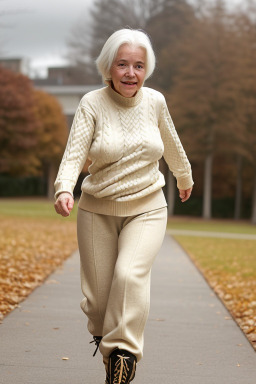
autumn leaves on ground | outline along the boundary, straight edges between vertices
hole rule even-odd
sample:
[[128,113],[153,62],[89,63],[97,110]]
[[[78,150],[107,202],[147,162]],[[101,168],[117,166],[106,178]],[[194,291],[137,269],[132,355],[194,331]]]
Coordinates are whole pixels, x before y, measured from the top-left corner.
[[[44,282],[45,278],[55,270],[71,253],[77,249],[76,232],[76,208],[69,218],[63,218],[54,213],[53,204],[45,200],[23,200],[1,199],[0,204],[0,320],[18,305],[36,287]],[[190,256],[216,293],[224,303],[256,350],[256,240],[224,239],[202,237],[176,236],[176,238]],[[222,232],[251,233],[256,235],[256,226],[218,222],[201,222],[200,220],[174,219],[169,221],[168,228],[212,230]]]
[[43,283],[46,277],[54,271],[71,253],[77,249],[75,213],[70,217],[64,219],[56,215],[52,203],[36,201],[32,202],[28,200],[21,201],[1,200],[0,205],[0,312],[0,320],[20,303],[34,288]]
[[[184,236],[174,236],[191,258],[195,264],[202,273],[209,284],[224,304],[245,334],[256,351],[256,240],[246,240],[237,238],[233,239],[204,237]],[[201,223],[190,218],[189,222],[173,220],[169,222],[169,229],[174,228],[210,231],[224,232],[256,234],[256,227],[246,223],[210,222]]]

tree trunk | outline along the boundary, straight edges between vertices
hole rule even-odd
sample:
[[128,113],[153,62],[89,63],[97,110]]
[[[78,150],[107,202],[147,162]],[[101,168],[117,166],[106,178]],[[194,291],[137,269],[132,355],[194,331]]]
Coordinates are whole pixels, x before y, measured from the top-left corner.
[[47,195],[48,199],[52,200],[54,197],[54,184],[57,174],[57,170],[56,165],[55,163],[51,163],[48,165],[47,180]]
[[208,219],[212,218],[211,217],[211,207],[212,177],[212,168],[213,156],[210,152],[210,154],[208,154],[205,160],[204,177],[204,185],[203,206],[203,218]]
[[235,203],[235,207],[234,218],[237,220],[241,218],[241,210],[242,192],[242,157],[241,155],[237,155],[237,173],[236,188]]
[[176,184],[175,179],[171,171],[168,172],[167,187],[167,191],[168,209],[168,216],[173,216],[174,214],[175,200]]
[[252,224],[256,224],[256,168],[254,171],[254,186],[252,200],[252,216],[251,218]]

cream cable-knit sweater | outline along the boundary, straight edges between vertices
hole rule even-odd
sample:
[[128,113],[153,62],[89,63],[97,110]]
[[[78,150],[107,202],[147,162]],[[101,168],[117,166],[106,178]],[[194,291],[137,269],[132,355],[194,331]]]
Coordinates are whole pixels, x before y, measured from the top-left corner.
[[159,171],[159,160],[163,155],[170,169],[176,178],[178,188],[185,190],[192,187],[193,183],[190,164],[175,129],[163,95],[155,90],[144,87],[132,98],[126,98],[117,93],[109,86],[86,94],[81,100],[76,112],[66,148],[55,183],[56,197],[62,192],[68,192],[73,194],[73,190],[87,157],[91,159],[92,163],[89,168],[90,175],[85,178],[82,184],[82,195],[79,203],[79,207],[93,212],[121,216],[137,214],[166,206],[162,190],[165,183],[163,175]]

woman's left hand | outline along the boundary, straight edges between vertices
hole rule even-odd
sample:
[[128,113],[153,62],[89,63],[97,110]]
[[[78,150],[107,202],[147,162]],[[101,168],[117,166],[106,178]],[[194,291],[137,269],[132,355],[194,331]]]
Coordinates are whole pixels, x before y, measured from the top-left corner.
[[192,191],[192,187],[186,190],[183,190],[179,189],[179,196],[181,200],[181,202],[185,202],[186,201],[190,198]]

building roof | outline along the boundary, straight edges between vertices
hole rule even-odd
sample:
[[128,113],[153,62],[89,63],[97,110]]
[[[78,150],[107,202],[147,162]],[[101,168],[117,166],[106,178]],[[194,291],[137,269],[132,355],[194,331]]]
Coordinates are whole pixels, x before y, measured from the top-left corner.
[[47,93],[49,93],[55,95],[59,95],[63,94],[67,95],[76,94],[83,94],[87,93],[96,89],[100,89],[104,86],[100,84],[92,85],[39,85],[35,84],[35,88],[39,89]]

